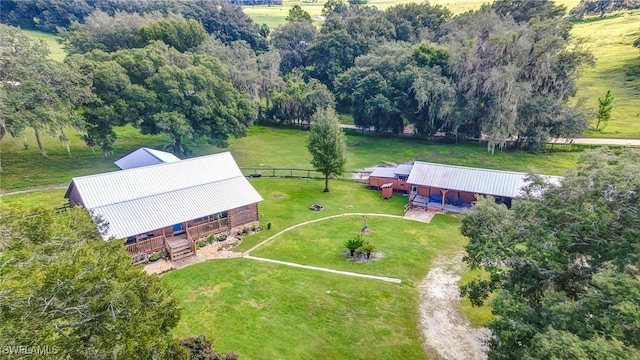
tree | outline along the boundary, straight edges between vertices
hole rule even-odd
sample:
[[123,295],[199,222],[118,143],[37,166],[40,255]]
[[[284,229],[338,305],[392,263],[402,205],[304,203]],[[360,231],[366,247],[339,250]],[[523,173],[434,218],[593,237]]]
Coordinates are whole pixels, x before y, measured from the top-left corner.
[[362,248],[366,254],[366,258],[369,259],[371,255],[371,253],[375,250],[376,246],[368,241],[362,246]]
[[311,22],[291,22],[274,30],[271,38],[272,46],[279,50],[281,59],[280,70],[281,74],[286,74],[297,68],[305,68],[308,64],[308,57],[306,52],[309,45],[315,40],[317,33],[316,27]]
[[184,18],[193,19],[201,23],[205,30],[210,34],[221,40],[225,44],[235,41],[242,40],[247,42],[254,51],[261,51],[268,50],[268,45],[266,37],[264,37],[265,31],[243,12],[242,7],[233,5],[226,1],[218,1],[198,0],[196,1],[181,1],[177,2],[180,6],[179,12]]
[[[598,131],[605,128],[610,120],[612,111],[614,107],[614,103],[613,102],[615,98],[611,95],[611,91],[609,89],[603,98],[598,98],[598,109],[597,113],[595,130]],[[599,127],[602,125],[602,128]]]
[[109,54],[95,51],[73,59],[93,77],[93,85],[96,98],[86,105],[83,115],[88,123],[87,138],[108,152],[114,139],[111,127],[117,125],[131,124],[140,128],[144,134],[156,134],[163,133],[169,136],[173,143],[173,152],[180,153],[186,151],[182,140],[189,139],[224,146],[230,136],[243,136],[256,115],[253,101],[233,87],[229,74],[218,59],[203,54],[181,53],[159,41],[141,49],[128,49]]
[[288,16],[284,18],[288,23],[303,22],[312,23],[312,19],[309,13],[301,8],[299,5],[294,5],[288,12]]
[[215,352],[212,345],[212,341],[205,336],[207,335],[198,335],[200,336],[186,338],[180,340],[180,345],[189,351],[189,360],[237,360],[238,356],[234,353],[220,354]]
[[320,109],[334,106],[334,97],[327,87],[315,79],[311,78],[306,81],[300,72],[293,72],[285,77],[285,83],[281,91],[272,91],[267,99],[271,103],[271,107],[267,109],[265,121],[270,122],[274,121],[281,123],[301,126],[306,126],[310,124],[312,120],[312,116]]
[[203,43],[207,38],[206,32],[200,23],[192,19],[187,20],[179,17],[177,18],[170,18],[158,20],[142,26],[139,31],[140,41],[144,47],[151,41],[161,41],[181,52],[191,51]]
[[67,138],[63,130],[68,127],[82,128],[82,121],[76,110],[90,95],[89,81],[70,66],[48,59],[48,47],[43,41],[33,41],[22,33],[20,29],[0,24],[0,80],[4,101],[0,106],[3,128],[14,137],[20,136],[26,128],[33,128],[40,153],[47,155],[41,140],[42,135],[46,133],[57,136],[69,151]]
[[395,28],[395,34],[394,38],[396,41],[417,42],[427,39],[435,39],[443,26],[452,16],[451,11],[446,7],[439,5],[432,6],[428,2],[420,3],[399,4],[388,8],[384,11],[384,16]]
[[307,140],[307,147],[312,156],[311,163],[317,171],[321,172],[325,177],[325,186],[323,192],[329,192],[329,177],[342,174],[347,160],[346,153],[346,138],[341,128],[334,110],[330,108],[322,108],[317,110],[311,119],[312,123],[309,136]]
[[524,198],[513,201],[511,210],[491,199],[479,199],[475,208],[462,219],[461,232],[470,239],[465,260],[471,268],[481,268],[488,272],[486,279],[476,279],[462,290],[474,304],[482,304],[490,294],[495,294],[490,304],[495,317],[488,325],[494,334],[490,341],[489,359],[584,358],[637,358],[640,354],[640,286],[638,262],[640,258],[640,219],[637,215],[640,210],[640,151],[624,150],[618,156],[606,148],[581,154],[578,168],[566,176],[560,185],[549,184],[542,179],[533,177],[531,184],[524,189]]
[[68,53],[72,54],[88,52],[95,49],[99,49],[108,52],[113,52],[117,50],[140,47],[139,34],[140,29],[147,24],[159,18],[160,14],[148,14],[142,15],[134,13],[132,14],[122,11],[116,11],[113,15],[109,15],[107,12],[96,10],[86,17],[84,23],[75,21],[67,28],[59,28],[58,32],[64,40],[64,46]]
[[4,266],[0,267],[0,310],[0,341],[7,346],[35,344],[56,353],[55,358],[171,358],[178,343],[168,334],[177,324],[180,313],[171,289],[161,278],[148,275],[142,268],[131,266],[131,258],[121,241],[103,241],[89,213],[80,207],[73,208],[61,215],[55,215],[52,210],[42,209],[29,210],[0,204],[0,227],[2,231],[0,254]]
[[[587,121],[582,112],[568,104],[568,100],[575,95],[577,78],[581,67],[593,64],[593,56],[579,45],[568,47],[570,24],[554,11],[548,12],[556,17],[542,19],[534,14],[523,14],[513,10],[524,22],[518,23],[510,16],[501,16],[488,7],[483,7],[478,12],[463,14],[446,25],[443,41],[448,47],[451,55],[450,68],[456,88],[456,105],[452,114],[452,127],[454,132],[477,137],[485,135],[490,139],[488,145],[490,152],[497,146],[504,147],[508,139],[516,138],[516,146],[535,152],[545,148],[547,137],[558,136],[555,131],[560,129],[570,137],[579,135],[582,129],[586,129]],[[528,22],[523,20],[532,15]],[[568,129],[576,131],[571,134]]]

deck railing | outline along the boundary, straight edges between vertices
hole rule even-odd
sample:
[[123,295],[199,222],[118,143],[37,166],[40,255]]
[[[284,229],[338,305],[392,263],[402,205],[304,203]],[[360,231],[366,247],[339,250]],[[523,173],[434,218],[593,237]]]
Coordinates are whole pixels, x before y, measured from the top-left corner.
[[228,229],[228,218],[220,218],[222,219],[215,220],[202,224],[191,227],[187,229],[188,237],[191,241],[196,241],[212,234],[218,233]]
[[150,253],[152,252],[159,251],[165,248],[165,240],[164,236],[160,235],[160,236],[153,237],[142,240],[138,240],[136,243],[126,244],[126,248],[129,253],[133,256],[140,254]]

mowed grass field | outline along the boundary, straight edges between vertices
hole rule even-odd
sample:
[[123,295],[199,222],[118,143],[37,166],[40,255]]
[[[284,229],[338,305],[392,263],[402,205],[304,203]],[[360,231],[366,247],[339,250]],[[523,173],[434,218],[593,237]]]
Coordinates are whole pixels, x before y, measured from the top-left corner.
[[181,301],[182,315],[174,334],[181,337],[204,333],[214,340],[214,348],[221,352],[235,351],[241,359],[309,359],[426,359],[418,331],[418,293],[415,287],[372,280],[344,276],[239,258],[205,262],[163,275],[170,286],[175,287],[174,295]]
[[[399,278],[403,281],[416,284],[426,276],[433,256],[443,256],[452,255],[452,251],[459,251],[467,241],[458,231],[459,219],[454,215],[443,216],[438,214],[429,224],[386,217],[369,216],[367,222],[371,233],[362,236],[365,241],[369,241],[376,246],[375,252],[381,252],[381,258],[372,263],[359,263],[346,260],[343,253],[348,252],[344,246],[344,242],[359,235],[363,224],[363,216],[347,216],[329,219],[301,226],[285,233],[254,251],[250,255],[315,266],[320,266],[340,270]],[[447,241],[434,241],[434,239],[447,239]]]
[[[601,131],[589,131],[584,135],[591,137],[640,138],[640,49],[632,46],[634,40],[640,37],[640,11],[618,14],[604,19],[576,24],[572,31],[572,35],[578,40],[582,39],[585,45],[596,57],[595,67],[586,69],[579,80],[577,98],[587,98],[587,105],[597,110],[598,98],[604,98],[607,90],[611,90],[615,105],[608,126]],[[629,73],[632,68],[636,69],[635,76]]]
[[[78,133],[68,130],[71,147],[71,157],[66,150],[54,137],[44,137],[43,141],[48,154],[45,158],[39,154],[33,135],[29,133],[22,139],[4,138],[1,145],[3,173],[0,182],[0,189],[4,191],[17,190],[37,186],[68,183],[73,177],[118,170],[112,162],[142,146],[160,149],[169,145],[169,140],[162,136],[144,136],[135,128],[128,126],[115,129],[118,136],[112,153],[105,155],[98,149],[94,150],[86,146]],[[486,146],[474,143],[466,144],[438,144],[411,139],[385,138],[363,135],[353,130],[348,137],[348,157],[347,170],[356,170],[381,164],[396,163],[417,160],[456,165],[560,175],[576,164],[578,152],[557,151],[536,155],[518,151],[497,151],[493,156],[487,151]],[[208,145],[186,143],[192,151],[192,157],[230,150],[241,167],[266,168],[277,167],[311,169],[310,156],[306,148],[307,132],[302,130],[259,126],[252,126],[245,137],[231,140],[229,148],[218,148]],[[29,144],[28,148],[24,149],[24,143]]]
[[[361,216],[346,216],[302,226],[286,233],[266,244],[252,255],[375,275],[399,277],[403,283],[397,284],[266,263],[248,259],[214,260],[177,270],[162,276],[175,289],[174,294],[181,302],[183,313],[175,334],[180,337],[203,333],[214,339],[217,351],[235,351],[244,359],[425,359],[426,355],[421,346],[418,309],[419,295],[416,285],[427,273],[434,258],[460,252],[467,240],[459,234],[457,217],[437,215],[429,225],[408,220],[372,216],[367,220],[372,232],[364,237],[376,244],[384,256],[375,263],[354,263],[339,255],[345,250],[343,243],[357,234],[364,223]],[[401,214],[406,198],[397,195],[390,201],[380,199],[378,192],[368,190],[357,184],[336,181],[330,194],[322,193],[322,182],[286,179],[253,179],[253,183],[265,199],[259,210],[265,213],[264,221],[273,222],[274,228],[245,238],[243,247],[258,234],[262,238],[272,235],[290,224],[337,213],[355,211]],[[325,211],[315,212],[307,209],[311,202],[319,202],[325,206]]]

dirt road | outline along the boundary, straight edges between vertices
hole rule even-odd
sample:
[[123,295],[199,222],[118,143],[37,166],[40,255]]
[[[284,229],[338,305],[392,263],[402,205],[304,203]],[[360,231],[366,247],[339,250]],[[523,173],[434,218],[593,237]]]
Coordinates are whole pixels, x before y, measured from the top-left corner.
[[462,269],[462,253],[453,258],[436,260],[427,276],[418,287],[421,295],[420,318],[421,329],[425,342],[426,349],[428,353],[435,351],[441,357],[445,359],[472,359],[483,360],[487,358],[485,341],[490,335],[489,330],[481,328],[473,328],[467,319],[461,316],[458,311],[459,295],[458,283]]

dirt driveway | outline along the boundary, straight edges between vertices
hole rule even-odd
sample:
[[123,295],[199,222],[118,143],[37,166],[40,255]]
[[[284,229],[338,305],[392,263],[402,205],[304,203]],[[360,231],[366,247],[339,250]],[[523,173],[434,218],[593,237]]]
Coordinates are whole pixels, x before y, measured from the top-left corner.
[[457,283],[460,279],[460,274],[463,267],[461,253],[453,258],[436,260],[427,276],[418,287],[421,296],[420,315],[420,329],[425,340],[426,352],[431,354],[435,351],[439,356],[445,359],[487,359],[485,341],[490,337],[490,330],[482,328],[473,328],[467,319],[460,315],[458,311],[459,297],[459,289]]

